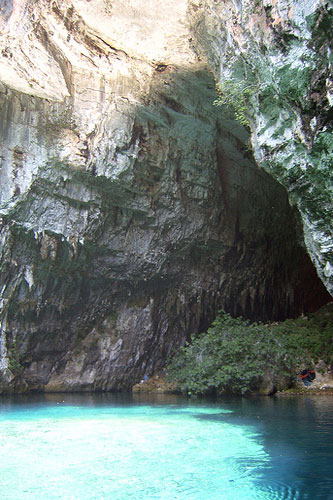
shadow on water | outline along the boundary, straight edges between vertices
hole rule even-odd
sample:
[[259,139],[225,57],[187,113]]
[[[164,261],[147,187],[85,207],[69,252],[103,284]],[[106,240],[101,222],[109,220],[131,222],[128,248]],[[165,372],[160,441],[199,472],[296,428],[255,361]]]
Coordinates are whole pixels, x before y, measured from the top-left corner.
[[150,404],[154,405],[159,404],[167,405],[180,404],[189,404],[189,400],[184,396],[169,394],[135,394],[124,392],[94,392],[76,393],[60,392],[58,393],[42,393],[12,394],[0,395],[0,407],[12,407],[26,405],[51,405],[62,404],[88,407],[90,406],[97,407],[105,405],[108,406],[122,406],[145,405]]
[[[253,429],[255,439],[259,440],[270,457],[270,465],[260,480],[267,491],[267,498],[281,498],[319,500],[333,500],[333,449],[332,430],[333,398],[329,397],[308,396],[300,397],[287,397],[242,398],[230,400],[222,405],[229,408],[231,412],[220,414],[197,414],[196,418],[217,423],[221,422]],[[273,496],[279,491],[279,496]]]
[[[0,397],[0,419],[12,410],[33,413],[39,409],[51,410],[52,417],[56,407],[61,407],[60,414],[65,417],[70,414],[71,407],[79,408],[85,416],[96,415],[95,411],[101,409],[102,413],[119,409],[121,415],[130,416],[132,411],[138,412],[141,419],[147,415],[147,423],[154,414],[158,419],[161,409],[163,417],[172,420],[174,416],[181,425],[191,425],[191,420],[205,422],[211,426],[211,436],[226,434],[226,446],[239,446],[242,440],[229,441],[229,435],[235,436],[242,435],[256,445],[239,454],[239,449],[232,450],[223,466],[247,475],[255,483],[262,498],[266,500],[333,500],[333,445],[331,437],[332,430],[333,398],[327,397],[268,397],[248,398],[226,397],[222,399],[191,399],[178,395],[106,393],[55,393],[47,394],[13,395]],[[234,482],[237,488],[237,475],[226,481]],[[245,484],[246,477],[239,476],[239,484]],[[188,427],[186,439],[192,439],[191,432]],[[51,415],[46,411],[44,416],[37,418],[43,418]],[[219,441],[219,446],[223,446],[223,442]],[[203,453],[208,451],[202,448]]]

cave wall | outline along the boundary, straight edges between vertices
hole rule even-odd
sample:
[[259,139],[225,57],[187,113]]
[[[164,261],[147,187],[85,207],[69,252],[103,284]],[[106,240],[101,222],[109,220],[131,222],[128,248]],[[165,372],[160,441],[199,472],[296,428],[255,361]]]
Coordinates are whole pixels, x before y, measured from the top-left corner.
[[125,15],[120,2],[77,2],[17,2],[12,10],[2,2],[2,63],[0,144],[1,148],[1,316],[0,361],[1,391],[43,390],[52,391],[128,389],[141,378],[162,369],[167,358],[190,334],[206,329],[220,308],[252,319],[277,320],[315,310],[330,299],[307,254],[303,240],[302,226],[296,209],[290,206],[286,190],[255,163],[249,144],[249,132],[221,109],[212,105],[217,96],[211,67],[200,56],[184,20],[188,14],[186,2],[157,2],[152,12],[143,1],[141,10],[129,7]]
[[246,103],[246,120],[251,130],[251,142],[256,162],[286,188],[290,202],[299,212],[303,229],[305,245],[319,276],[329,292],[333,295],[333,240],[332,225],[333,203],[333,176],[332,172],[333,152],[333,120],[332,41],[333,7],[331,2],[322,1],[262,0],[258,1],[246,0],[222,2],[207,0],[190,0],[188,13],[193,43],[200,57],[205,58],[215,73],[218,84],[227,91],[235,87],[241,96],[247,86]]

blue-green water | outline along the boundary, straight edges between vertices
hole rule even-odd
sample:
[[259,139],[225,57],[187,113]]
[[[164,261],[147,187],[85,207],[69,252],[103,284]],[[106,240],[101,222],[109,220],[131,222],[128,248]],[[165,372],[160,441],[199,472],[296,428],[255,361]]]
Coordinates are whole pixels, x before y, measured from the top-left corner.
[[289,397],[283,398],[227,399],[216,402],[192,401],[175,396],[158,396],[80,395],[57,394],[41,396],[0,397],[0,500],[125,500],[129,499],[210,500],[333,500],[333,450],[332,435],[333,397]]

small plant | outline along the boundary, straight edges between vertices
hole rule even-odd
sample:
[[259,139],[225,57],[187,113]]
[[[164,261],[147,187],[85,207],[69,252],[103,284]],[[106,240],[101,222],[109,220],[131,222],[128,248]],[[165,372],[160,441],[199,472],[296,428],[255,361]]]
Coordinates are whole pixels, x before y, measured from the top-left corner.
[[213,102],[213,105],[218,106],[224,105],[230,108],[234,113],[236,120],[244,126],[250,127],[249,114],[250,99],[254,94],[256,90],[256,86],[245,82],[241,82],[234,79],[228,79],[217,85],[218,99]]
[[42,114],[40,123],[38,127],[41,132],[47,135],[52,139],[56,139],[60,133],[64,130],[70,130],[76,133],[77,129],[77,124],[73,116],[72,108],[68,107],[56,114]]
[[13,341],[10,346],[9,358],[9,362],[8,366],[11,371],[14,375],[21,375],[23,372],[24,368],[21,363],[19,355],[17,351],[16,341]]

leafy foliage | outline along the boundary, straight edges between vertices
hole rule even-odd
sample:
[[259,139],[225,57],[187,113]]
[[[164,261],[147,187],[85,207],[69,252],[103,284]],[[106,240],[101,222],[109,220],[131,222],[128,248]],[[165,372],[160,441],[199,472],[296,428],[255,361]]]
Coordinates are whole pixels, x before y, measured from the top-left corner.
[[316,314],[309,315],[309,318],[298,318],[294,320],[289,319],[279,324],[273,325],[271,328],[273,335],[280,338],[286,351],[295,358],[296,365],[300,366],[302,363],[311,361],[316,362],[321,359],[329,366],[333,361],[333,315],[328,309],[324,308]]
[[320,321],[315,317],[308,319],[288,320],[279,324],[267,325],[249,322],[240,318],[234,319],[229,315],[221,311],[211,327],[207,332],[191,339],[170,362],[168,369],[170,379],[176,382],[182,391],[195,394],[230,392],[243,394],[257,388],[264,374],[269,373],[271,377],[288,376],[292,378],[298,373],[304,364],[308,366],[321,357],[327,363],[333,361],[333,317],[322,317]]
[[15,376],[16,375],[21,375],[23,371],[23,367],[21,363],[16,344],[16,343],[15,339],[11,344],[9,350],[9,368]]
[[231,109],[234,113],[236,120],[244,126],[248,127],[250,126],[248,109],[250,98],[255,93],[256,87],[246,82],[241,82],[234,79],[228,79],[217,85],[217,91],[219,96],[217,100],[215,100],[213,104],[217,106],[225,105]]

